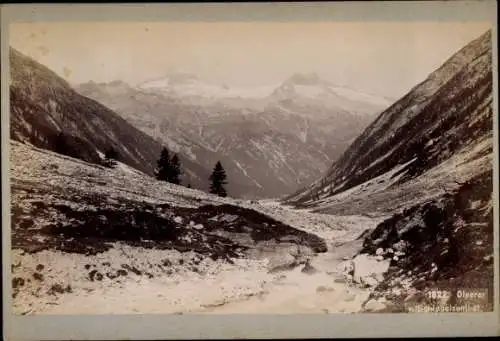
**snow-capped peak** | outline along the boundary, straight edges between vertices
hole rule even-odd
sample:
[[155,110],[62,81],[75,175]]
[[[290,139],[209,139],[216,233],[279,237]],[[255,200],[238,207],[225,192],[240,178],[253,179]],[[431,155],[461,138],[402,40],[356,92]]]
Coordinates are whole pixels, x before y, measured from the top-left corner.
[[173,87],[177,85],[185,85],[195,83],[199,81],[197,76],[189,73],[179,72],[173,72],[175,73],[170,73],[163,77],[155,79],[141,83],[138,87],[142,89],[160,89],[164,88]]
[[308,104],[309,101],[313,101],[316,105],[321,104],[330,107],[340,108],[346,111],[375,113],[379,109],[383,109],[392,103],[381,96],[373,95],[351,89],[343,86],[339,86],[321,78],[317,73],[295,73],[278,87],[271,96],[272,100],[283,101],[293,101],[299,104]]
[[304,85],[320,85],[326,82],[318,76],[317,73],[313,72],[314,73],[296,73],[291,76],[285,83],[289,84]]
[[271,85],[248,87],[230,87],[224,84],[214,84],[202,80],[194,75],[186,73],[172,73],[165,77],[150,81],[144,82],[137,87],[142,90],[160,92],[164,94],[169,94],[184,97],[192,97],[213,99],[236,98],[263,98],[269,95],[276,87],[276,85]]

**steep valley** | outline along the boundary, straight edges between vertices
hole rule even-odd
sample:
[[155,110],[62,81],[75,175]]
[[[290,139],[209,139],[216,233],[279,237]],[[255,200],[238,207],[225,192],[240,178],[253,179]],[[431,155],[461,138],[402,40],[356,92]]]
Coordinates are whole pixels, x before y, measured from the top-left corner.
[[[314,75],[295,75],[262,98],[235,96],[230,89],[203,84],[191,75],[156,80],[134,87],[122,82],[82,84],[77,92],[49,70],[11,50],[11,136],[10,147],[12,300],[14,312],[21,315],[56,314],[233,313],[320,313],[409,312],[409,307],[476,304],[484,311],[493,311],[493,213],[498,204],[493,196],[494,171],[493,108],[492,36],[489,31],[451,56],[442,66],[389,107],[385,101],[336,87]],[[187,181],[193,181],[194,189],[157,180],[150,175],[162,144],[181,155]],[[216,160],[221,160],[229,175],[228,198],[207,194],[208,173]],[[69,141],[80,155],[61,155],[49,141],[49,137],[62,131],[73,138]],[[99,153],[112,144],[124,155],[113,169],[100,164]],[[486,298],[469,301],[457,300],[457,290],[485,290]],[[428,294],[439,289],[452,294],[440,299]]]

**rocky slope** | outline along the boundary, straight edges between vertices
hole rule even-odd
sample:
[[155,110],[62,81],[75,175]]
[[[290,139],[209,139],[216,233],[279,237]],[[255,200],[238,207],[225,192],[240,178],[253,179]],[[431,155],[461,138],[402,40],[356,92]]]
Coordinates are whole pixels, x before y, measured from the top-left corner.
[[114,109],[135,126],[173,149],[189,155],[203,167],[212,167],[217,160],[221,160],[229,176],[229,193],[238,197],[275,197],[288,193],[318,177],[371,120],[373,115],[389,105],[388,100],[338,87],[320,79],[317,75],[295,75],[278,86],[270,89],[234,89],[207,84],[192,75],[179,74],[142,84],[136,88],[119,81],[97,84],[92,82],[80,85],[77,91],[99,101]]
[[381,223],[365,240],[361,253],[380,256],[391,263],[382,283],[377,286],[371,298],[375,300],[382,298],[388,302],[383,311],[407,311],[409,305],[417,303],[436,304],[437,300],[426,295],[429,290],[441,290],[450,292],[450,297],[442,303],[457,304],[457,290],[469,290],[476,292],[483,290],[487,293],[487,298],[475,300],[483,311],[491,311],[493,307],[494,278],[493,229],[492,171],[478,175],[460,186],[457,190],[434,200],[408,208]]
[[491,310],[493,282],[493,235],[492,160],[493,156],[492,75],[491,32],[487,32],[461,49],[425,80],[380,115],[354,142],[321,180],[287,198],[286,203],[310,208],[314,211],[336,214],[363,214],[387,218],[376,229],[364,236],[364,246],[359,256],[376,258],[390,262],[390,266],[382,282],[377,284],[370,308],[383,311],[405,311],[410,303],[438,304],[425,295],[427,291],[442,288],[455,292],[460,288],[489,290],[489,298],[482,302],[482,309]]
[[[118,151],[119,160],[145,173],[152,175],[162,147],[160,143],[134,127],[116,113],[94,100],[84,97],[71,88],[69,84],[52,71],[10,47],[10,134],[12,139],[31,143],[36,146],[60,152],[61,145],[65,144],[64,153],[94,163],[101,162],[101,154],[111,147]],[[181,159],[188,172],[186,176],[195,187],[206,187],[209,171],[182,155]]]

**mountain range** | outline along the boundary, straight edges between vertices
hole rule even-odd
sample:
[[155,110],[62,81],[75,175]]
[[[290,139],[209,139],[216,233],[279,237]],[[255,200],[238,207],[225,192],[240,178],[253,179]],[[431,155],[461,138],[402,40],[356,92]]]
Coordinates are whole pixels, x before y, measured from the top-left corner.
[[387,99],[336,86],[314,74],[294,74],[280,85],[239,89],[210,84],[202,81],[192,74],[172,73],[165,77],[133,86],[121,81],[102,83],[91,82],[79,85],[76,89],[79,93],[102,103],[115,111],[135,127],[153,137],[160,143],[198,163],[203,168],[209,169],[220,159],[228,174],[230,195],[249,198],[282,196],[317,178],[326,168],[370,122],[374,116],[390,104]]
[[[64,80],[51,70],[11,47],[10,52],[10,135],[13,140],[28,142],[36,146],[56,151],[64,144],[68,155],[91,163],[100,163],[106,150],[113,148],[118,152],[119,160],[149,175],[153,174],[162,145],[150,136],[134,127],[130,123],[102,104],[79,94]],[[206,185],[209,171],[181,154],[181,161],[189,172],[191,185],[202,188]]]

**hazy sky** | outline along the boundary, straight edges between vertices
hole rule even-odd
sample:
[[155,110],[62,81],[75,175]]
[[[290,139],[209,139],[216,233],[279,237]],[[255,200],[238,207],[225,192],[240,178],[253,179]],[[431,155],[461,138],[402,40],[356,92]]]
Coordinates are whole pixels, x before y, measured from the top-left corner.
[[211,22],[54,22],[50,23],[16,23],[10,25],[10,45],[52,69],[72,83],[79,83],[91,80],[99,82],[119,79],[133,84],[160,77],[172,71],[190,72],[209,82],[229,85],[261,85],[279,83],[297,72],[315,72],[323,78],[340,85],[345,85],[359,90],[392,97],[399,97],[423,79],[461,47],[491,28],[491,23],[485,22],[297,22],[290,23],[250,22]]

